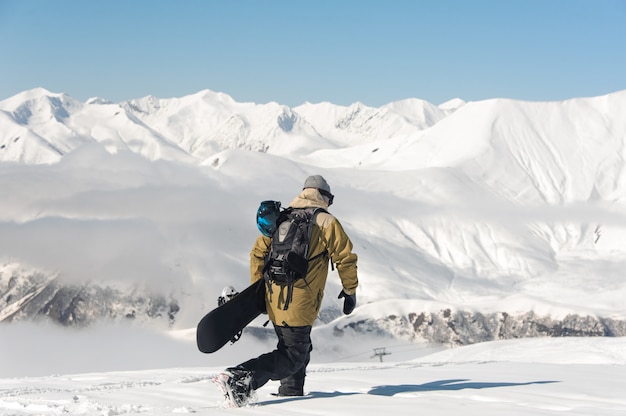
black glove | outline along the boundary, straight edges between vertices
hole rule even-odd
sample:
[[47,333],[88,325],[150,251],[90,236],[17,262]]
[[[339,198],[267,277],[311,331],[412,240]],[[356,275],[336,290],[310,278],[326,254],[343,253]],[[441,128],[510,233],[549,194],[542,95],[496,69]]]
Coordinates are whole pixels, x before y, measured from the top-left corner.
[[343,313],[347,315],[351,313],[354,309],[356,305],[356,294],[354,294],[350,295],[346,294],[344,290],[342,290],[339,295],[337,299],[344,298]]

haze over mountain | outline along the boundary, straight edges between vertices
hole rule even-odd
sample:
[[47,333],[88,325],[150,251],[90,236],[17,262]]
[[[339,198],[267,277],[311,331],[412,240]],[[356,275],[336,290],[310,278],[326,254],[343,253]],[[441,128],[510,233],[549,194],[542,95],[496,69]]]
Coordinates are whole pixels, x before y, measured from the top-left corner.
[[69,325],[86,325],[102,319],[162,321],[174,329],[190,328],[212,307],[223,285],[242,287],[248,282],[248,252],[258,232],[253,219],[259,202],[270,198],[288,204],[299,191],[307,175],[320,173],[329,180],[337,201],[330,211],[338,217],[353,240],[359,259],[359,308],[350,317],[341,317],[335,293],[340,291],[339,280],[331,275],[318,331],[359,331],[405,339],[455,343],[538,335],[626,335],[626,283],[623,278],[626,235],[625,196],[626,91],[595,97],[556,102],[528,102],[500,99],[471,102],[455,100],[437,106],[415,98],[373,108],[357,103],[347,107],[326,103],[308,103],[292,108],[276,103],[237,103],[228,95],[207,90],[179,98],[146,97],[115,104],[98,97],[84,102],[42,89],[33,89],[0,102],[0,192],[6,196],[0,214],[0,321],[21,321],[46,316]]

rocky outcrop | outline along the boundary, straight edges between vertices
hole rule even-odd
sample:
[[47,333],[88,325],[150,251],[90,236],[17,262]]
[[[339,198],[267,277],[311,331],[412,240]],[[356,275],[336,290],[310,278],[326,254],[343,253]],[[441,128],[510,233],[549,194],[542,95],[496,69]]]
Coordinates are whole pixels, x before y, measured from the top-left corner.
[[493,340],[534,337],[597,336],[626,336],[626,321],[600,317],[571,314],[559,319],[549,316],[540,316],[532,312],[514,316],[504,312],[484,314],[476,312],[453,311],[446,309],[435,313],[410,313],[404,316],[392,315],[377,319],[367,319],[354,321],[342,326],[337,324],[334,328],[334,333],[339,336],[349,331],[395,337],[409,340],[458,345],[464,345]]
[[101,319],[116,321],[132,319],[151,320],[161,320],[170,324],[174,322],[176,315],[180,308],[176,299],[138,287],[114,287],[110,285],[100,285],[95,283],[77,284],[62,284],[56,279],[35,273],[28,276],[12,276],[5,285],[0,285],[0,322],[11,322],[23,320],[35,320],[46,318],[66,326],[87,326]]

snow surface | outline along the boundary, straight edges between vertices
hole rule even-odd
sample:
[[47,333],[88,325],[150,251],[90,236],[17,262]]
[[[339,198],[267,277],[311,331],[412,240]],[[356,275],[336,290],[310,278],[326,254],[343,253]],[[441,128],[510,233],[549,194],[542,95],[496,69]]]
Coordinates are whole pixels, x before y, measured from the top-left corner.
[[[255,402],[242,409],[226,409],[219,391],[210,380],[223,368],[211,367],[164,368],[139,371],[118,371],[6,379],[0,379],[0,415],[55,415],[60,414],[99,415],[147,414],[154,415],[187,414],[214,415],[218,414],[303,415],[337,414],[346,415],[411,415],[423,413],[434,416],[456,414],[471,415],[595,415],[620,416],[626,413],[626,338],[570,339],[572,338],[498,341],[478,344],[400,361],[393,360],[396,349],[388,349],[383,361],[315,363],[310,365],[306,385],[306,396],[299,398],[280,398],[270,395],[277,390],[277,382],[270,382],[257,391]],[[403,358],[420,355],[419,347],[412,346],[408,352],[405,346]]]
[[[528,311],[557,318],[572,314],[626,320],[626,255],[626,117],[626,92],[551,103],[493,100],[465,103],[458,99],[437,107],[419,100],[407,100],[374,109],[356,103],[348,107],[308,103],[293,109],[277,104],[236,103],[227,95],[206,91],[178,99],[148,97],[117,104],[98,98],[85,103],[38,88],[0,102],[0,194],[5,195],[0,212],[0,287],[9,288],[14,277],[35,274],[73,284],[142,284],[178,300],[181,308],[172,327],[150,322],[97,324],[80,330],[18,320],[0,328],[0,414],[158,414],[181,413],[220,414],[220,397],[209,380],[217,371],[273,348],[273,339],[258,340],[251,335],[211,356],[198,353],[194,344],[194,328],[200,317],[214,307],[217,295],[225,285],[244,286],[248,280],[248,252],[257,234],[253,216],[260,200],[273,199],[289,203],[308,175],[320,173],[328,179],[336,196],[332,210],[352,237],[359,260],[358,307],[350,317],[340,317],[337,275],[330,276],[323,308],[326,317],[313,331],[315,349],[307,388],[311,396],[293,400],[272,398],[275,382],[259,390],[259,404],[236,412],[278,414],[416,414],[537,414],[624,415],[625,339],[544,339],[501,341],[454,349],[392,334],[334,333],[352,323],[403,314],[451,310],[520,314]],[[29,292],[1,313],[4,320],[34,293]],[[383,346],[391,354],[378,364],[372,351]]]

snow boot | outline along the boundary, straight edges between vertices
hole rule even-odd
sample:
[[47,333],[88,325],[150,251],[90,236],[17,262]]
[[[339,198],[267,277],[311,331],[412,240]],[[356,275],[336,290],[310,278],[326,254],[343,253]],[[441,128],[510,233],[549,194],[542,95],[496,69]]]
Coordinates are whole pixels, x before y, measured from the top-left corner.
[[278,391],[275,395],[275,396],[282,397],[292,397],[303,396],[303,388],[301,387],[299,388],[291,386],[287,386],[281,385],[278,390]]
[[251,386],[252,380],[252,372],[241,367],[227,368],[224,372],[217,375],[213,380],[214,382],[223,393],[229,407],[244,407],[250,402],[253,397],[253,390]]

